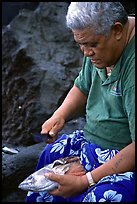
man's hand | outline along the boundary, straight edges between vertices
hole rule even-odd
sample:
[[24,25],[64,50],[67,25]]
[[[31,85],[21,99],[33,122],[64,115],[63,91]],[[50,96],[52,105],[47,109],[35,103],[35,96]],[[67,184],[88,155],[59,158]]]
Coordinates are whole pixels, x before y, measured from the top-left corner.
[[55,115],[54,115],[46,121],[44,123],[42,126],[42,129],[41,134],[49,134],[51,137],[45,142],[48,143],[53,143],[58,137],[58,132],[63,129],[65,121],[63,118],[59,117],[58,117]]
[[60,175],[52,173],[48,173],[44,175],[48,178],[48,179],[56,182],[59,183],[59,187],[57,189],[50,191],[48,191],[48,193],[54,196],[60,196],[66,198],[75,196],[80,194],[85,191],[88,187],[88,182],[86,176],[87,175],[81,176],[76,176],[68,174],[62,175]]
[[85,110],[87,98],[87,96],[85,95],[74,85],[71,89],[61,105],[54,113],[51,118],[50,117],[47,121],[46,120],[42,126],[42,129],[41,134],[48,134],[53,137],[52,138],[52,139],[47,140],[46,143],[52,143],[56,140],[58,136],[58,132],[62,130],[66,121],[70,120],[77,117],[85,115]]

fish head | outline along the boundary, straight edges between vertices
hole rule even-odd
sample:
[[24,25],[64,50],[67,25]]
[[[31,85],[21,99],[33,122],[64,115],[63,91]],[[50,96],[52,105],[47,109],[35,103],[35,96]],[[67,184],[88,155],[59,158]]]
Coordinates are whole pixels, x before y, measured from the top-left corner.
[[19,184],[18,188],[22,189],[23,190],[31,191],[36,192],[51,190],[57,187],[59,185],[56,182],[52,181],[51,181],[44,175],[49,172],[55,173],[52,170],[45,167],[43,167],[43,168],[35,172],[28,177],[22,182]]
[[[50,173],[49,172],[57,174],[63,175],[71,170],[71,172],[74,172],[74,169],[77,173],[78,169],[78,168],[75,167],[79,166],[79,159],[78,157],[71,157],[67,158],[62,158],[54,161],[53,163],[49,164],[42,168],[38,170],[25,179],[24,181],[20,183],[18,187],[21,189],[29,191],[38,192],[47,191],[52,190],[58,187],[59,184],[56,182],[50,180],[46,177],[46,173]],[[78,165],[73,167],[72,167],[75,163],[77,164],[78,162]]]

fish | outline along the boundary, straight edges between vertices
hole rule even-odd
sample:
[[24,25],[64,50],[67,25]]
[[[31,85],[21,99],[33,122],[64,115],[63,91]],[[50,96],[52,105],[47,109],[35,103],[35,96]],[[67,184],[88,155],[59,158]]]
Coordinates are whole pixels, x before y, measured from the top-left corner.
[[2,149],[2,152],[9,154],[16,154],[20,151],[17,149],[15,149],[4,146]]
[[46,176],[46,173],[53,173],[63,175],[67,173],[75,175],[83,175],[85,174],[85,170],[81,162],[79,157],[75,156],[71,156],[69,157],[61,158],[54,161],[53,163],[45,165],[45,166],[38,170],[33,173],[24,180],[18,185],[18,189],[19,188],[26,191],[39,192],[48,191],[53,190],[57,188],[59,184],[57,182],[49,180]]

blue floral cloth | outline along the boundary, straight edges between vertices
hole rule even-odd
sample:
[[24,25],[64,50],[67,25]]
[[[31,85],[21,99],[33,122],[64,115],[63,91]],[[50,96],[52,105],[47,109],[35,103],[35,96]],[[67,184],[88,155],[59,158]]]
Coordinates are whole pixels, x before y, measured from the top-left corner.
[[[26,198],[26,202],[135,202],[135,173],[131,172],[127,172],[120,174],[114,174],[110,176],[103,177],[97,184],[88,189],[81,195],[65,199],[61,197],[49,195],[47,192],[39,192],[39,193],[28,191]],[[61,135],[53,144],[47,144],[40,157],[37,165],[36,170],[41,168],[57,159],[70,156],[79,156],[84,167],[87,172],[92,170],[96,168],[104,163],[110,159],[118,153],[118,150],[111,150],[109,149],[103,150],[97,145],[89,142],[85,139],[83,130],[77,130],[70,134],[69,135],[65,134]]]

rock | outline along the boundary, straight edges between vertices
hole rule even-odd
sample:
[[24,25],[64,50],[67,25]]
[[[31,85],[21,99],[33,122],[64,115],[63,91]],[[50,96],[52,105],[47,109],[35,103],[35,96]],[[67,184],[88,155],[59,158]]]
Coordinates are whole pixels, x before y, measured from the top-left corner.
[[36,9],[39,3],[40,2],[2,2],[2,25],[6,25],[10,23],[13,18],[17,15],[18,15],[19,11],[24,8],[31,10],[32,10]]
[[[16,154],[2,154],[2,201],[5,202],[23,202],[25,201],[26,193],[28,193],[18,188],[19,183],[32,173],[34,172],[38,161],[38,159],[42,151],[46,145],[44,142],[42,142],[40,143],[25,147],[26,146],[14,146],[10,144],[6,143],[3,145],[11,148],[16,149],[20,152]],[[83,129],[85,123],[85,119],[84,118],[80,118],[75,120],[70,121],[66,124],[64,128],[59,134],[60,135],[65,133],[68,134],[73,132],[74,130],[79,129]]]
[[65,16],[67,11],[68,3],[66,2],[40,2],[37,8],[33,11],[25,9],[21,10],[17,16],[6,26],[3,27],[2,32],[2,106],[3,104],[2,113],[2,143],[6,142],[15,145],[22,145],[26,146],[35,144],[30,135],[33,132],[37,132],[41,130],[41,126],[45,120],[49,118],[62,102],[70,89],[73,85],[74,80],[78,74],[81,67],[82,59],[83,58],[80,50],[74,42],[71,32],[66,28],[65,21]]
[[[36,165],[41,152],[46,145],[45,143],[41,143],[26,147],[21,146],[17,148],[19,151],[19,153],[13,155],[7,154],[6,153],[2,154],[2,196],[4,201],[7,197],[9,195],[14,192],[18,192],[21,196],[21,193],[23,196],[26,195],[26,192],[24,192],[18,189],[18,186],[20,182],[30,174],[35,171]],[[11,147],[11,146],[12,145],[8,146]]]

